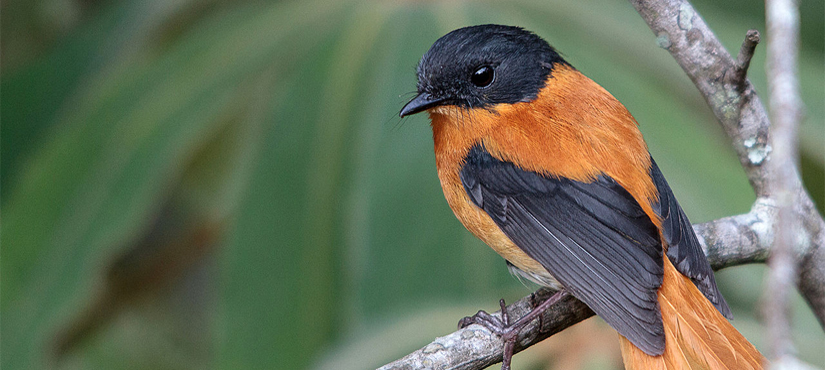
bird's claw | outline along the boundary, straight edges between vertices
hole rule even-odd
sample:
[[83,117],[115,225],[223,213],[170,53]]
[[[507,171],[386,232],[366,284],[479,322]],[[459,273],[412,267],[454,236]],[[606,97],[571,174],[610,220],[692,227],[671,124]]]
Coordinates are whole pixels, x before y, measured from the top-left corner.
[[476,313],[475,315],[462,318],[458,324],[458,328],[461,329],[473,324],[477,324],[483,326],[492,332],[500,336],[504,333],[505,325],[499,318],[482,310]]
[[518,323],[510,324],[509,316],[504,299],[499,301],[501,309],[501,319],[482,310],[478,311],[475,315],[462,318],[458,324],[459,329],[464,328],[472,324],[478,324],[483,326],[500,337],[501,337],[504,343],[502,370],[510,370],[510,363],[514,350],[516,340],[521,329],[524,329],[526,323]]
[[511,324],[504,300],[500,299],[501,315],[501,319],[484,311],[478,311],[475,315],[462,318],[458,323],[459,329],[464,328],[472,324],[478,324],[483,326],[500,337],[504,343],[502,366],[502,370],[510,370],[510,365],[519,332],[530,323],[533,319],[539,318],[541,326],[541,313],[564,297],[569,294],[565,290],[560,290],[543,302],[537,304],[535,295],[531,295],[531,302],[532,310],[528,314]]

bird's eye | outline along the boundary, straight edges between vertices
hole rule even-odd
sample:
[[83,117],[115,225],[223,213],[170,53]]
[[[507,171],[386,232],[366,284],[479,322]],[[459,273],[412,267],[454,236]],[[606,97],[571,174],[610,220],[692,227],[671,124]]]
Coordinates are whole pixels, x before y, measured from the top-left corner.
[[475,85],[479,87],[484,87],[488,86],[493,82],[494,78],[494,71],[492,67],[488,66],[482,66],[473,73],[471,77],[471,82]]

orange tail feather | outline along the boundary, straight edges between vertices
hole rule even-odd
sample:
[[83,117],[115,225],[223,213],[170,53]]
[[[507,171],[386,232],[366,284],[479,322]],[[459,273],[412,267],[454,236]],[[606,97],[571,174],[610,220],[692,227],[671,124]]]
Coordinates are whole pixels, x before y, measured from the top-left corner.
[[690,280],[679,273],[665,256],[664,261],[664,280],[658,294],[664,325],[666,344],[664,353],[659,356],[649,356],[620,335],[620,345],[625,366],[627,370],[671,369],[762,369],[765,362],[763,355],[734,328],[701,293]]

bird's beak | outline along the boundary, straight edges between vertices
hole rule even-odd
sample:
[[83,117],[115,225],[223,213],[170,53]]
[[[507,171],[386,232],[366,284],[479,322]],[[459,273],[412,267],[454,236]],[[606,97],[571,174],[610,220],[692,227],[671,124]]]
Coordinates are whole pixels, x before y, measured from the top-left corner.
[[403,107],[399,114],[400,117],[404,117],[410,115],[426,110],[433,107],[446,104],[449,99],[447,98],[436,98],[425,92],[420,93]]

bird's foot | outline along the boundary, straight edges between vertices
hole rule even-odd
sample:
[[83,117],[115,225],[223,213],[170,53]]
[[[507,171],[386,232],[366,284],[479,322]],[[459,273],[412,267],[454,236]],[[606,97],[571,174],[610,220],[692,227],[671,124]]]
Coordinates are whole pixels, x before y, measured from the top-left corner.
[[458,324],[458,328],[464,328],[472,324],[478,324],[483,326],[503,339],[504,345],[503,351],[502,370],[510,370],[510,366],[515,347],[516,341],[521,330],[537,317],[541,320],[541,314],[554,304],[568,294],[565,290],[560,290],[543,302],[536,304],[534,295],[531,295],[532,310],[512,324],[510,324],[510,319],[506,307],[504,299],[500,299],[501,315],[501,319],[484,311],[479,311],[475,315],[462,318]]

